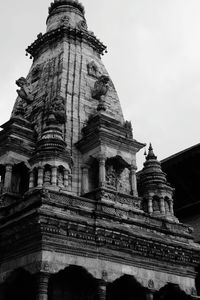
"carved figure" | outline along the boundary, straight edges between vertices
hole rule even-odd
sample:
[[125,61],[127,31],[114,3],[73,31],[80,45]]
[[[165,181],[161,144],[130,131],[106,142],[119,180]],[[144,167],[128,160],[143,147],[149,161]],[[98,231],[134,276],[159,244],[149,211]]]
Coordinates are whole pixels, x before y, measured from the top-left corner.
[[33,97],[31,87],[28,83],[27,80],[23,77],[22,77],[17,80],[16,79],[16,83],[20,88],[17,92],[20,98],[26,101],[27,103],[31,103],[33,101]]
[[94,60],[93,60],[87,64],[88,75],[92,76],[93,77],[98,78],[98,77],[100,74],[99,68],[98,67]]
[[63,98],[60,96],[56,96],[50,103],[47,109],[48,120],[54,120],[61,124],[65,123],[66,119],[66,114],[65,103],[64,98]]
[[113,166],[111,165],[107,167],[106,174],[106,181],[107,185],[111,186],[115,188],[117,187],[117,181],[116,172]]
[[94,99],[101,100],[102,96],[105,96],[107,94],[109,87],[109,83],[108,85],[109,79],[110,78],[106,75],[101,75],[103,76],[100,76],[98,80],[95,83],[94,88],[92,92],[92,96]]

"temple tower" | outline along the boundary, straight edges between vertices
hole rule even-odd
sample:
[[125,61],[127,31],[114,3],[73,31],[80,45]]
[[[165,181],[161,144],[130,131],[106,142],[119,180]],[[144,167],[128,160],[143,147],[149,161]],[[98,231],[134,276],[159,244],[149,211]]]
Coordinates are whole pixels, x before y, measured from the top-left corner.
[[[146,145],[134,140],[131,123],[124,119],[115,87],[101,60],[101,56],[106,52],[106,48],[88,28],[83,5],[74,0],[56,0],[50,4],[46,34],[40,33],[37,38],[25,51],[33,61],[29,74],[16,80],[18,96],[10,120],[3,125],[0,134],[0,174],[1,178],[0,201],[0,299],[63,300],[90,300],[168,299],[173,292],[177,299],[192,299],[187,295],[195,294],[195,269],[199,264],[199,246],[193,242],[191,228],[178,222],[173,213],[172,189],[168,184],[151,147],[141,177],[141,184],[138,195],[136,172],[136,153]],[[153,211],[152,196],[158,197],[160,211]]]

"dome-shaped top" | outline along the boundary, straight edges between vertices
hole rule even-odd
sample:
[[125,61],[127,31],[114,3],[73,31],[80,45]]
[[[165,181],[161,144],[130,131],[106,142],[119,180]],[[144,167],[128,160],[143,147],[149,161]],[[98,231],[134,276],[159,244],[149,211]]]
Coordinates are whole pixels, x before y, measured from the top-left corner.
[[148,153],[146,157],[146,161],[144,163],[144,167],[140,174],[140,183],[143,187],[144,186],[155,184],[163,184],[169,186],[168,182],[167,181],[165,173],[163,172],[161,168],[161,164],[157,159],[156,155],[155,155],[151,144],[150,144]]
[[54,0],[56,1],[52,2],[49,8],[49,15],[47,19],[47,32],[54,30],[60,27],[61,26],[65,26],[75,28],[82,28],[87,29],[87,26],[86,21],[84,15],[85,11],[83,5],[76,0]]
[[73,7],[77,9],[83,14],[85,13],[84,8],[82,4],[77,0],[53,0],[55,1],[51,3],[49,9],[49,14],[52,14],[57,8],[69,6]]

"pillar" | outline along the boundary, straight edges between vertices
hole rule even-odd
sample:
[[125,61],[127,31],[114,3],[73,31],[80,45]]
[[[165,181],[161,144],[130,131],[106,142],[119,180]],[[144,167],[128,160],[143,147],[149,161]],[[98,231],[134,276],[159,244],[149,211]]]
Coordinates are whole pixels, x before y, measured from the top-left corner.
[[69,183],[69,170],[66,170],[65,168],[64,173],[64,187],[68,187]]
[[9,164],[5,166],[5,177],[4,184],[4,188],[6,191],[10,191],[11,189],[12,174],[12,170],[13,166]]
[[153,213],[153,201],[152,197],[149,197],[148,200],[148,213],[151,214]]
[[53,167],[52,168],[52,175],[51,182],[53,186],[56,186],[57,184],[57,167],[55,166]]
[[42,187],[43,186],[44,178],[43,179],[44,175],[44,168],[42,167],[38,167],[38,178],[37,185],[38,187]]
[[82,194],[84,194],[88,193],[89,189],[89,176],[88,172],[89,166],[86,166],[86,165],[82,167]]
[[48,300],[48,289],[49,275],[48,273],[40,272],[41,273],[36,274],[36,300]]
[[34,174],[32,169],[29,173],[29,189],[33,188],[34,186]]
[[130,171],[131,187],[132,195],[136,197],[138,197],[137,184],[136,172],[137,168],[136,167],[132,165]]
[[173,200],[171,199],[169,199],[169,208],[171,215],[174,215]]
[[101,280],[98,280],[98,300],[106,300],[106,283],[103,279],[99,279]]
[[160,200],[160,210],[162,214],[165,214],[165,201],[163,197],[161,197]]
[[106,157],[104,155],[100,155],[102,156],[99,156],[99,186],[101,187],[105,186],[106,178],[106,171],[105,167]]
[[152,291],[148,291],[146,296],[146,300],[153,300],[154,299],[154,295]]

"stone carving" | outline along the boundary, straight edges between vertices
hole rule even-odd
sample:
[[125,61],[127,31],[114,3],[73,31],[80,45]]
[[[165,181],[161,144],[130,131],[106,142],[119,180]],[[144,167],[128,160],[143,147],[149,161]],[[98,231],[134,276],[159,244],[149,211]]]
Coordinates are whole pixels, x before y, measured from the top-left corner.
[[126,137],[129,138],[133,138],[132,127],[132,123],[129,121],[125,121],[124,126],[127,130],[127,132]]
[[60,124],[64,124],[66,120],[66,114],[65,103],[64,98],[60,96],[56,96],[56,97],[52,99],[48,105],[46,114],[47,112],[48,120],[54,121],[53,120],[58,122]]
[[119,182],[119,187],[118,187],[120,192],[127,194],[130,194],[131,193],[130,176],[130,170],[129,172],[128,167],[127,169],[126,167],[120,175]]
[[87,30],[87,25],[85,21],[83,20],[81,20],[77,25],[78,29],[86,31],[84,30]]
[[57,185],[60,186],[64,186],[64,173],[62,169],[58,169],[57,181]]
[[99,77],[101,73],[98,66],[97,65],[93,59],[92,61],[87,64],[88,75],[92,76],[93,77],[97,78]]
[[116,189],[117,187],[117,181],[116,172],[113,166],[111,165],[107,167],[106,172],[106,182],[109,187],[112,187]]
[[148,282],[148,288],[153,289],[154,289],[154,282],[151,278]]
[[109,89],[109,85],[108,83],[110,79],[109,78],[107,75],[103,75],[101,76],[100,76],[98,80],[95,83],[94,88],[92,92],[92,96],[93,98],[98,100],[102,100],[102,96],[106,96],[107,93]]
[[70,19],[71,18],[67,16],[63,16],[61,19],[60,24],[62,26],[69,26]]
[[32,102],[33,100],[33,98],[31,86],[24,77],[22,77],[17,80],[16,81],[17,86],[21,87],[20,88],[17,92],[20,98],[27,102],[28,104]]

